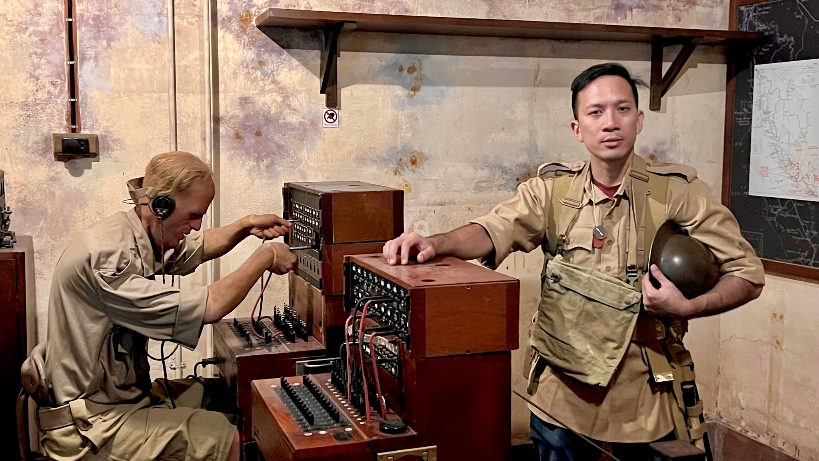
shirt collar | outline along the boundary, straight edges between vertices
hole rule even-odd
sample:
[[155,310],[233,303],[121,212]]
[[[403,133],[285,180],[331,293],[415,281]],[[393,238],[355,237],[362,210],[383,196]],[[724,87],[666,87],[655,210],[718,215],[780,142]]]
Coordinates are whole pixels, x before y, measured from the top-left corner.
[[135,207],[126,213],[129,221],[133,228],[135,241],[137,246],[136,250],[142,259],[144,276],[150,276],[156,273],[156,263],[153,250],[149,236],[142,224]]
[[[594,203],[598,204],[607,200],[615,200],[619,198],[628,198],[628,192],[630,186],[630,182],[632,179],[630,175],[633,165],[633,157],[637,155],[632,153],[632,163],[626,171],[621,183],[614,195],[611,199],[601,190],[592,183],[592,176],[590,168],[590,162],[587,162],[587,166],[583,171],[584,176],[582,179],[584,182],[584,197],[583,202],[587,203],[591,201],[594,196]],[[592,194],[592,188],[594,188],[594,192]]]

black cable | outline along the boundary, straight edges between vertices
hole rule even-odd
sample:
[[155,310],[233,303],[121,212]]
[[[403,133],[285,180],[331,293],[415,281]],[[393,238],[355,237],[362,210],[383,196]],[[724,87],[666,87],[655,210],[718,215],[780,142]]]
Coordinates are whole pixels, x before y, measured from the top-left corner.
[[165,272],[164,249],[164,233],[163,218],[160,217],[159,221],[160,229],[160,249],[161,253],[160,258],[161,260],[162,282],[164,285],[166,283],[165,278]]
[[198,366],[202,365],[204,370],[205,366],[211,365],[215,365],[221,362],[223,359],[215,358],[207,358],[200,361],[195,364],[193,370],[193,375],[189,375],[187,377],[198,378],[197,369]]
[[[166,367],[165,358],[162,360],[164,380],[163,385],[165,390],[166,394],[170,400],[172,409],[176,408],[175,402],[168,386],[167,368]],[[165,341],[162,341],[160,351],[162,356],[164,357],[164,349]]]
[[[177,343],[173,349],[166,357],[163,352],[159,358],[154,357],[148,353],[147,354],[148,357],[152,360],[160,362],[163,362],[168,359],[175,353],[179,346]],[[163,341],[162,340],[163,346],[165,341]],[[161,347],[161,351],[162,353],[162,349]]]

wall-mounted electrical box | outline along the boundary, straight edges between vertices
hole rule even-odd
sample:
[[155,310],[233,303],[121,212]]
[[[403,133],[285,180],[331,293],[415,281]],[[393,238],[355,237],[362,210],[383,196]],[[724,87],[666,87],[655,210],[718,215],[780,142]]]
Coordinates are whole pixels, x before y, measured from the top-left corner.
[[96,158],[99,154],[99,144],[97,134],[75,133],[53,133],[53,140],[54,159],[57,161],[65,161],[86,158]]

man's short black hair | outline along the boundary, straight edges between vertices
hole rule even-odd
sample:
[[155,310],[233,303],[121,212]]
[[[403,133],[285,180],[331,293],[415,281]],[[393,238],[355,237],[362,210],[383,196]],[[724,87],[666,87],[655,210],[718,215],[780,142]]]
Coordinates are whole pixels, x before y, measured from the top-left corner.
[[632,78],[628,70],[622,65],[615,63],[605,63],[592,66],[584,71],[575,78],[571,86],[572,96],[572,109],[575,121],[578,117],[577,110],[577,97],[578,93],[595,80],[601,77],[609,75],[618,76],[627,81],[631,87],[634,97],[636,106],[638,107],[638,99],[637,84],[647,88],[648,86],[644,80]]

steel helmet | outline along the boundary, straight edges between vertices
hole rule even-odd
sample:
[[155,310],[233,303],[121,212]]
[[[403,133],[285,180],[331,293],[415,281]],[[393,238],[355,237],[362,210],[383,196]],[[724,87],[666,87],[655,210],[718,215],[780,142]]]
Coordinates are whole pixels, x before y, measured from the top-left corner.
[[[653,240],[649,255],[649,264],[655,264],[663,273],[681,292],[686,298],[690,299],[709,291],[720,279],[719,266],[712,252],[701,242],[689,236],[675,223],[667,220],[657,231]],[[650,281],[657,289],[661,285],[649,272]]]

